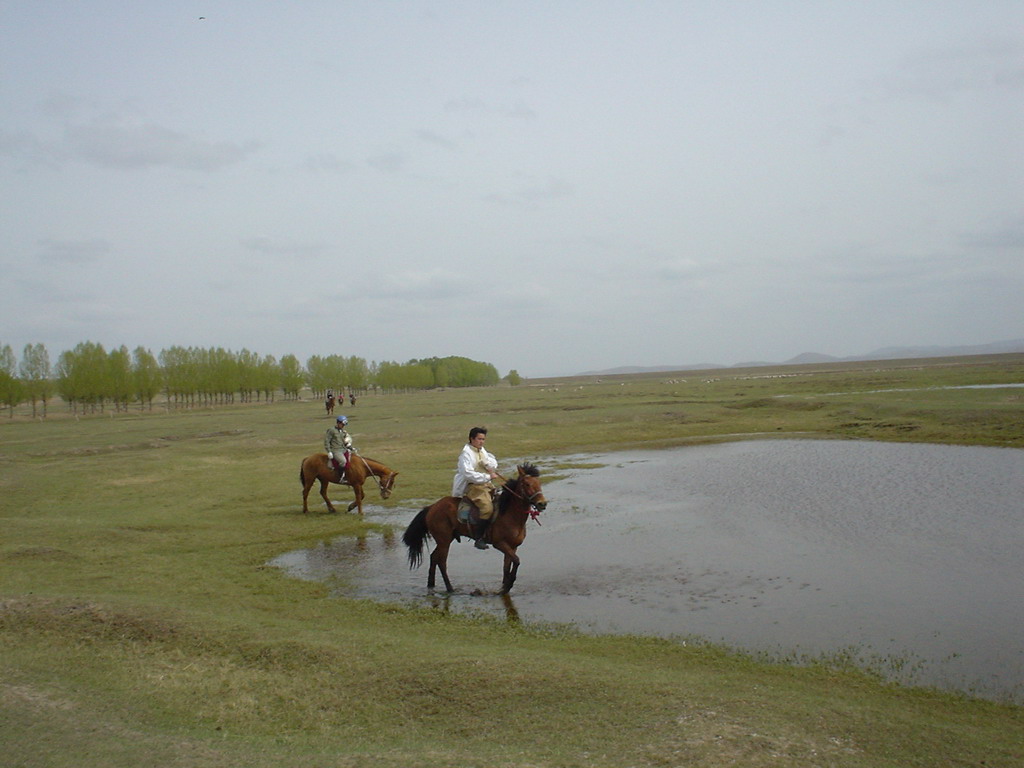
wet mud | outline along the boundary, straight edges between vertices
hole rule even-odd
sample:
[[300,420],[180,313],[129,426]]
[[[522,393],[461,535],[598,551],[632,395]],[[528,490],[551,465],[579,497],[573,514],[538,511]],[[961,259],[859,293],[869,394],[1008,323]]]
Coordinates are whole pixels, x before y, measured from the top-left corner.
[[584,632],[637,634],[717,642],[777,659],[842,658],[903,683],[952,689],[1001,700],[1024,700],[1024,635],[1018,625],[1024,610],[1024,452],[1008,449],[818,440],[772,440],[576,457],[599,467],[575,471],[568,478],[544,484],[549,506],[539,525],[529,524],[517,583],[509,597],[495,595],[501,580],[501,554],[477,551],[468,543],[453,545],[448,568],[457,592],[428,592],[426,565],[410,572],[400,534],[421,504],[399,509],[367,508],[368,518],[395,526],[391,532],[361,540],[342,539],[283,555],[272,562],[298,577],[328,582],[340,594],[388,602],[427,604],[445,611],[489,614],[531,624],[570,623]]

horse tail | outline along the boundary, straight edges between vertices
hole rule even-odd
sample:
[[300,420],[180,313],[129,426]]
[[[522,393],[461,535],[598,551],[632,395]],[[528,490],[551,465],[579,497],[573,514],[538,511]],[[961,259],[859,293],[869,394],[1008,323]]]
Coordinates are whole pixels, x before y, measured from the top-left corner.
[[418,567],[422,564],[424,543],[429,533],[427,528],[426,519],[429,507],[424,507],[415,517],[407,527],[402,537],[403,543],[408,547],[408,559],[410,569]]

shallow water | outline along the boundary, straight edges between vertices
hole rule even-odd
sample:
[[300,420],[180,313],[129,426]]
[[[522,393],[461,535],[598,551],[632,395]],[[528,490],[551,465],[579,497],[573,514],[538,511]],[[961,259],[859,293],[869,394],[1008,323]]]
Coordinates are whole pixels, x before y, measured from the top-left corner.
[[[1024,387],[1024,383],[1004,383],[999,384],[958,385],[954,386],[942,386],[919,388],[906,388],[882,389],[853,392],[840,392],[822,393],[826,396],[853,395],[854,394],[870,394],[900,392],[934,391],[953,390],[988,389],[1019,388]],[[793,395],[780,395],[776,397],[793,397]],[[814,397],[822,395],[814,395],[806,397]]]
[[396,525],[395,535],[340,540],[280,556],[273,563],[301,578],[329,581],[340,594],[391,602],[422,602],[453,611],[486,612],[525,622],[571,622],[584,631],[703,638],[782,659],[839,654],[897,681],[966,691],[995,699],[1024,699],[1024,559],[1024,450],[844,441],[766,440],[575,458],[602,465],[544,485],[549,504],[540,526],[529,523],[518,580],[509,600],[490,594],[500,586],[501,556],[494,551],[479,552],[468,543],[453,545],[448,568],[457,592],[451,596],[426,590],[426,566],[410,572],[399,535],[420,505],[397,510],[369,507],[368,518]]

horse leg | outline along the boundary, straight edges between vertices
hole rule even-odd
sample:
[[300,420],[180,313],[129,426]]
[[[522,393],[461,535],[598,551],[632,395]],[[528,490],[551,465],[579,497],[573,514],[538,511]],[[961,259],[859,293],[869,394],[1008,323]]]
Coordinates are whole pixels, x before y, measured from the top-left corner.
[[503,548],[502,550],[505,554],[503,568],[503,573],[502,588],[498,594],[506,594],[510,591],[516,580],[518,569],[520,564],[520,560],[515,550]]
[[308,496],[315,479],[307,480],[303,475],[303,513],[308,515]]
[[328,496],[327,490],[329,485],[329,481],[322,478],[319,479],[320,485],[320,494],[324,500],[330,513],[336,513],[336,510]]
[[352,485],[356,500],[349,504],[347,509],[350,513],[354,508],[358,507],[358,511],[359,515],[363,515],[362,501],[364,496],[362,484]]
[[448,554],[452,538],[448,537],[439,539],[435,536],[436,545],[430,556],[430,566],[428,578],[428,588],[432,590],[435,586],[435,570],[439,569],[446,588],[447,593],[453,592],[454,590],[448,575],[447,568],[447,562]]

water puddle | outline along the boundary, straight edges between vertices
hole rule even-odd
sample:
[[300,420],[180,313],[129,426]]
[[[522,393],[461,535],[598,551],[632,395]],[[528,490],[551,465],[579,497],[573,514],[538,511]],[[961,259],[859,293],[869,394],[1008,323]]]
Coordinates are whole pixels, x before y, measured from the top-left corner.
[[[857,391],[835,392],[823,393],[815,396],[833,396],[906,392],[957,390],[988,389],[1017,388],[1024,387],[1024,383],[1005,383],[1000,384],[959,385],[955,386],[942,386],[918,388],[897,388]],[[776,397],[796,397],[796,395],[779,395]]]
[[488,614],[534,624],[569,623],[586,632],[644,634],[675,638],[703,638],[780,659],[842,656],[900,682],[960,690],[995,699],[1024,700],[1024,635],[1018,626],[1024,611],[1024,452],[1010,449],[816,440],[771,440],[576,457],[596,466],[544,486],[550,504],[539,525],[529,523],[518,581],[509,598],[493,595],[501,580],[501,554],[474,550],[470,544],[453,545],[448,567],[457,593],[428,592],[426,566],[410,572],[400,532],[426,500],[403,509],[367,508],[368,518],[395,526],[388,533],[360,540],[342,539],[280,556],[272,563],[301,578],[327,582],[340,594],[385,602],[433,605],[440,610]]

